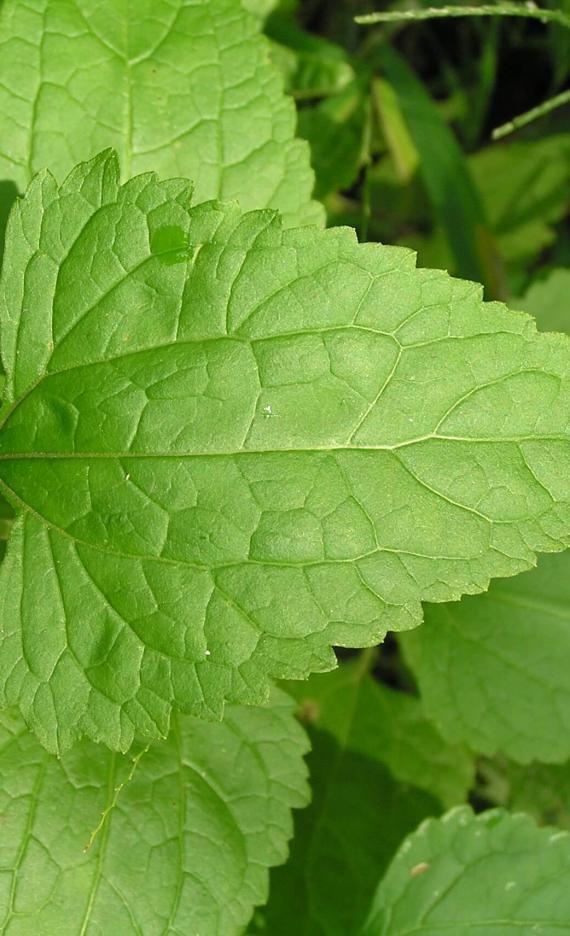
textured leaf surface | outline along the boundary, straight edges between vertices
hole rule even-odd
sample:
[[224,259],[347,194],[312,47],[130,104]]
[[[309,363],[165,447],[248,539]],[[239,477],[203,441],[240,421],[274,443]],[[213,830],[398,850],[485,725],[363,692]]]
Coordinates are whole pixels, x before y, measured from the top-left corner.
[[494,810],[475,816],[468,807],[454,809],[440,820],[427,820],[403,845],[391,865],[377,892],[369,920],[363,931],[363,936],[403,936],[413,933],[419,936],[443,936],[483,932],[488,936],[518,936],[522,933],[556,936],[570,929],[570,835],[553,829],[538,829],[529,817]]
[[305,805],[307,796],[305,764],[306,738],[293,716],[291,701],[278,691],[267,708],[228,707],[223,723],[212,724],[180,716],[168,741],[158,743],[142,756],[132,780],[126,783],[103,828],[87,853],[83,850],[116,788],[128,776],[129,760],[84,741],[59,761],[41,748],[19,719],[4,712],[0,721],[0,929],[5,936],[51,935],[90,936],[97,934],[214,934],[224,936],[241,932],[255,905],[267,899],[267,867],[285,860],[292,825],[290,808]]
[[311,805],[295,817],[295,832],[288,863],[271,874],[269,903],[261,913],[266,936],[344,936],[358,932],[366,917],[377,883],[402,840],[425,816],[438,814],[441,810],[437,801],[419,789],[398,783],[380,761],[362,756],[349,749],[344,741],[337,742],[326,732],[310,730],[311,752],[308,758],[312,793]]
[[565,553],[541,558],[537,569],[519,577],[493,583],[486,595],[464,598],[460,603],[424,607],[425,621],[423,628],[402,637],[406,656],[417,678],[426,711],[450,741],[467,743],[475,750],[488,754],[500,751],[525,764],[534,759],[549,762],[561,762],[570,756],[570,558]]
[[277,207],[291,223],[322,220],[322,208],[310,200],[313,181],[307,144],[295,138],[295,113],[293,103],[285,97],[277,69],[269,62],[267,41],[259,35],[254,18],[243,11],[237,0],[79,0],[6,0],[0,18],[0,179],[12,180],[23,191],[36,171],[47,167],[61,180],[79,160],[88,159],[107,146],[118,150],[125,178],[150,169],[163,177],[180,176],[194,180],[196,201],[214,198],[238,199],[243,208]]
[[342,664],[334,673],[313,676],[307,682],[291,682],[286,684],[287,692],[297,699],[303,720],[333,736],[337,742],[353,752],[386,765],[398,780],[425,790],[440,800],[444,806],[451,806],[464,801],[473,780],[473,760],[465,748],[447,744],[426,716],[420,700],[406,693],[393,690],[367,675],[361,659]]
[[140,176],[118,187],[116,161],[107,154],[77,168],[59,191],[49,175],[38,176],[12,218],[3,273],[2,348],[8,401],[0,438],[0,481],[20,509],[2,571],[0,682],[5,702],[17,702],[45,745],[62,750],[81,732],[125,750],[136,731],[149,736],[166,732],[172,705],[194,714],[220,716],[224,700],[256,702],[266,697],[269,677],[298,678],[334,666],[331,644],[367,645],[421,622],[421,600],[447,601],[488,587],[489,576],[511,575],[531,565],[535,550],[557,550],[568,541],[570,522],[570,344],[564,336],[536,335],[532,318],[481,302],[480,288],[435,271],[416,271],[409,251],[357,243],[350,229],[284,231],[271,211],[240,215],[237,208],[210,204],[191,209],[186,183]]

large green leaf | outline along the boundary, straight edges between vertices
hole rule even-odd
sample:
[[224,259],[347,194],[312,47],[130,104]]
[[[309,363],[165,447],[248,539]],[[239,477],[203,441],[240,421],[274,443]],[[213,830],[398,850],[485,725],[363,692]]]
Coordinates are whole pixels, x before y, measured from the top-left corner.
[[299,678],[334,665],[331,644],[367,645],[421,622],[421,600],[444,601],[487,588],[490,576],[511,575],[532,565],[535,551],[557,550],[568,542],[570,522],[570,438],[568,425],[570,344],[562,335],[536,335],[532,318],[482,301],[480,288],[435,271],[416,271],[409,251],[357,243],[350,229],[283,231],[273,212],[246,213],[215,203],[190,209],[187,184],[140,176],[119,187],[116,160],[107,153],[75,170],[60,190],[46,173],[37,178],[10,220],[2,284],[2,345],[7,397],[0,437],[0,481],[19,511],[1,573],[0,681],[4,702],[17,702],[45,745],[63,750],[81,733],[125,750],[137,731],[150,737],[166,732],[172,705],[194,714],[220,716],[224,700],[255,702],[268,695],[268,676]]
[[459,603],[437,606],[426,606],[424,627],[402,638],[407,658],[417,678],[425,708],[446,738],[455,743],[463,742],[486,755],[500,750],[523,764],[535,759],[550,762],[560,762],[570,757],[570,561],[567,553],[541,558],[537,569],[514,579],[493,582],[486,595],[465,598]]
[[269,63],[267,41],[259,35],[254,18],[243,12],[238,0],[65,0],[5,0],[0,17],[0,178],[13,181],[24,190],[34,172],[47,166],[61,180],[76,163],[111,145],[120,153],[125,178],[150,169],[165,177],[177,175],[194,180],[197,201],[218,197],[239,200],[243,208],[277,207],[291,223],[322,220],[322,208],[309,200],[313,181],[307,144],[294,138],[295,114],[293,103],[285,97],[277,69]]
[[[466,598],[456,605],[425,607],[425,628],[402,637],[407,658],[418,680],[426,709],[449,741],[467,743],[480,752],[489,754],[500,751],[525,764],[532,760],[559,762],[570,758],[570,687],[568,680],[570,661],[570,562],[568,554],[541,558],[537,569],[519,578],[494,583],[484,596]],[[545,280],[536,284],[518,304],[537,315],[539,327],[570,328],[570,309],[567,298],[568,277],[565,270],[556,270]]]
[[[168,741],[158,743],[142,756],[131,780],[129,760],[84,741],[60,761],[44,751],[16,717],[4,712],[0,721],[0,931],[11,936],[66,936],[183,934],[200,933],[224,936],[240,933],[255,906],[267,899],[268,867],[285,860],[292,829],[291,809],[307,802],[306,768],[302,759],[307,739],[293,717],[291,701],[278,691],[267,708],[228,707],[223,723],[213,724],[180,716]],[[111,809],[91,848],[85,849],[104,809]]]
[[524,933],[556,936],[570,929],[570,835],[553,829],[538,829],[529,817],[492,810],[475,817],[468,807],[454,809],[440,820],[428,820],[405,841],[379,887],[368,922],[362,931],[362,936],[442,936],[483,932],[488,936],[519,936]]

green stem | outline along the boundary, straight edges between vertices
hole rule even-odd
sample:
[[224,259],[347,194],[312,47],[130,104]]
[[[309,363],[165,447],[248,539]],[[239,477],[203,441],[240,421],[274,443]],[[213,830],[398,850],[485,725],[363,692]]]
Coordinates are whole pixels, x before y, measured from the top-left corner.
[[118,801],[120,794],[125,786],[132,781],[139,763],[143,756],[147,753],[151,746],[152,741],[136,755],[132,759],[132,765],[130,771],[122,782],[114,788],[112,796],[108,804],[103,811],[98,824],[91,834],[89,839],[83,850],[85,853],[89,851],[98,835],[104,826],[109,815],[115,807]]
[[380,23],[415,21],[454,17],[475,17],[496,16],[517,17],[537,19],[544,23],[553,22],[570,29],[570,16],[566,15],[563,11],[537,7],[534,3],[503,3],[495,5],[467,6],[449,6],[401,11],[386,11],[356,16],[355,21],[361,25],[372,25]]
[[518,116],[493,130],[492,135],[492,140],[499,140],[513,132],[526,126],[535,120],[549,113],[562,105],[570,103],[570,90],[567,90],[549,99],[541,104]]

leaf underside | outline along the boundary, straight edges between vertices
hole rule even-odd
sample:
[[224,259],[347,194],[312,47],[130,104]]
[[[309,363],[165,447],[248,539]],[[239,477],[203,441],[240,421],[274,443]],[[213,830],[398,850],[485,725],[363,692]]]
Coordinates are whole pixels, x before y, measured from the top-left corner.
[[274,212],[240,213],[236,207],[212,203],[190,208],[188,184],[143,174],[120,187],[116,159],[108,152],[75,169],[60,189],[47,173],[37,177],[10,220],[2,285],[2,349],[7,397],[0,439],[0,483],[19,512],[1,573],[0,689],[5,703],[17,703],[45,746],[62,751],[82,733],[124,751],[136,735],[166,734],[171,708],[219,718],[225,701],[256,703],[267,697],[270,677],[300,678],[335,665],[331,645],[363,646],[421,622],[421,601],[448,601],[487,588],[491,576],[509,576],[533,565],[535,552],[559,550],[568,542],[570,525],[570,343],[561,335],[537,335],[531,318],[482,301],[480,288],[439,272],[416,270],[410,251],[358,243],[348,228],[284,230]]
[[[15,936],[112,933],[128,936],[139,934],[241,933],[255,905],[267,900],[268,868],[285,860],[292,831],[291,808],[305,805],[308,795],[304,757],[308,740],[294,718],[292,704],[283,692],[275,692],[268,707],[228,707],[223,723],[213,724],[183,716],[176,720],[168,741],[155,744],[142,756],[130,780],[129,760],[84,741],[58,761],[43,750],[16,715],[3,712],[0,718],[0,820],[3,828],[0,852],[0,930]],[[104,809],[108,809],[119,784],[124,784],[92,846],[86,847]]]

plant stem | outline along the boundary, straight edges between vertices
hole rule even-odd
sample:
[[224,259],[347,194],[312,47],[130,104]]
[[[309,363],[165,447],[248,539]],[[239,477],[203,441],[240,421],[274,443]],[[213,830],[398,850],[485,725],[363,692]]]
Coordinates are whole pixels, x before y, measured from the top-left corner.
[[553,110],[565,104],[570,103],[570,90],[567,90],[549,99],[541,104],[518,116],[493,130],[492,135],[492,140],[499,140],[511,133],[526,126],[535,120],[549,113]]
[[400,11],[386,11],[356,16],[355,21],[361,25],[372,25],[380,23],[415,21],[443,18],[458,17],[473,17],[496,16],[517,17],[537,19],[544,23],[553,22],[570,29],[570,17],[562,11],[538,7],[533,2],[527,3],[503,3],[495,5],[467,6],[447,6],[436,8],[419,9]]

